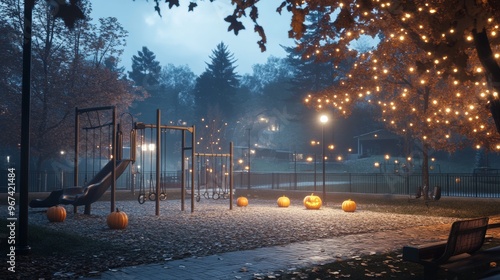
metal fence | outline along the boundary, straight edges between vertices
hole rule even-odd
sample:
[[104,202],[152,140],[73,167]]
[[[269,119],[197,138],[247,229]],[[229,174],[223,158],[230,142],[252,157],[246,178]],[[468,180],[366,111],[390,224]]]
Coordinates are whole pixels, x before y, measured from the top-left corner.
[[[388,173],[326,173],[324,183],[326,192],[345,192],[412,195],[416,193],[418,187],[422,185],[422,174],[409,174],[405,175]],[[500,198],[500,174],[432,173],[430,177],[430,187],[441,186],[442,196]],[[323,191],[323,175],[319,173],[306,172],[302,173],[278,173],[234,172],[234,187],[238,189],[273,189],[315,191]],[[73,186],[74,174],[68,171],[52,172],[31,172],[29,192],[49,192],[54,190]],[[154,174],[132,174],[128,169],[117,181],[117,189],[136,191],[142,186],[153,185],[156,177]],[[168,182],[169,188],[180,187],[180,174],[176,172],[168,172],[161,175],[162,180]],[[7,193],[8,174],[7,170],[1,170],[0,175],[0,193]],[[94,174],[88,173],[80,173],[79,177],[83,184],[86,178],[91,179]],[[186,180],[190,181],[190,176],[186,176]],[[19,184],[17,183],[17,191],[19,191]],[[15,176],[18,183],[19,177]]]
[[[385,173],[326,173],[324,183],[326,192],[339,192],[393,194],[413,195],[417,192],[417,188],[422,185],[422,174],[411,174],[405,175]],[[435,186],[440,186],[442,191],[443,196],[500,198],[500,175],[473,174],[455,173],[441,173],[437,174],[430,174],[429,181],[431,189]],[[243,173],[235,173],[235,188],[264,189],[273,189],[296,190],[319,191],[323,191],[323,176],[320,172],[315,175],[314,173],[254,173],[249,174]]]

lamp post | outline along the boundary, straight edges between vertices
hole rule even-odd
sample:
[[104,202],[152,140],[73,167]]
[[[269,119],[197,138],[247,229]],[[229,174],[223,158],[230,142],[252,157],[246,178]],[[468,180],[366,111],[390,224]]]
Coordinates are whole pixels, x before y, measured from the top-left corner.
[[297,153],[298,152],[294,151],[294,188],[296,191],[297,187]]
[[390,158],[390,157],[387,153],[384,158],[385,158],[384,167],[384,172],[387,173],[387,169],[388,161]]
[[326,204],[326,189],[325,178],[326,180],[325,173],[325,169],[326,171],[325,164],[325,140],[324,127],[325,125],[328,121],[328,116],[324,115],[321,115],[320,117],[320,121],[322,125],[322,173],[322,192],[323,190],[322,199],[325,206]]
[[317,189],[316,186],[316,172],[317,174],[316,165],[316,155],[315,153],[312,157],[308,157],[307,160],[309,162],[313,162],[314,166],[314,191],[315,193]]
[[250,189],[251,185],[250,181],[251,173],[250,175],[251,169],[250,170],[251,158],[251,147],[250,136],[251,128],[247,128],[248,134],[248,168],[248,172],[247,174],[248,178],[247,185],[247,189]]
[[316,168],[317,162],[317,157],[315,152],[314,155],[314,191],[318,190],[317,189],[317,166]]
[[240,170],[240,187],[243,187],[243,176],[245,168],[244,169],[243,163],[243,159],[239,159],[238,161]]

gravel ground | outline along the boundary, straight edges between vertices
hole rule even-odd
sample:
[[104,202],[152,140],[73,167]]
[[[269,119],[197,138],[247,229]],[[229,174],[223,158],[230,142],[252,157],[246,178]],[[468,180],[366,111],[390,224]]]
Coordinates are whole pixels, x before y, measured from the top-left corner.
[[[110,202],[97,202],[92,205],[92,215],[72,214],[72,206],[66,206],[68,216],[63,223],[49,223],[44,211],[39,209],[30,209],[28,222],[46,227],[54,231],[64,231],[105,241],[120,249],[109,252],[102,251],[69,256],[63,260],[57,254],[41,259],[18,256],[16,278],[26,279],[77,278],[84,276],[96,275],[100,272],[118,267],[149,263],[158,263],[174,259],[210,255],[226,252],[287,244],[294,242],[341,236],[401,229],[419,226],[452,223],[453,218],[418,216],[364,211],[360,204],[355,213],[342,212],[340,204],[331,204],[319,210],[305,210],[301,200],[292,199],[292,205],[287,208],[278,208],[275,200],[251,199],[248,207],[235,207],[230,212],[228,200],[203,199],[196,203],[194,213],[190,213],[190,201],[186,200],[186,211],[181,211],[181,200],[167,200],[160,203],[160,216],[155,216],[155,203],[150,201],[139,205],[137,201],[117,201],[116,206],[129,215],[129,226],[123,230],[109,230],[106,224],[106,217],[110,210]],[[5,262],[1,262],[2,271],[6,271]]]

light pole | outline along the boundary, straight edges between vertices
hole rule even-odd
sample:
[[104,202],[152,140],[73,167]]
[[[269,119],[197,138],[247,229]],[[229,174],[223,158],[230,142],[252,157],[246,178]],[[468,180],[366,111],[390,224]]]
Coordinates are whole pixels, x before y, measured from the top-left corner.
[[313,162],[314,166],[314,191],[315,193],[317,189],[316,186],[316,172],[317,174],[316,165],[316,153],[311,157],[306,158],[307,162]]
[[247,172],[248,180],[247,189],[249,190],[251,186],[250,179],[251,175],[250,173],[251,171],[250,167],[251,161],[251,147],[250,136],[251,128],[247,128],[248,134],[248,174]]
[[325,169],[326,171],[325,164],[325,140],[324,127],[325,125],[328,121],[328,116],[324,115],[321,115],[320,117],[320,121],[322,125],[322,172],[322,192],[323,190],[322,199],[325,206],[326,204],[326,191],[325,178],[326,180],[325,173]]
[[[314,148],[314,182],[314,192],[318,191],[317,190],[317,157],[316,148]],[[320,144],[320,142],[318,141],[313,140],[312,139],[311,144],[313,147]]]
[[390,157],[387,153],[384,158],[385,158],[384,168],[384,172],[387,173],[387,169],[388,161],[390,158]]
[[294,187],[296,191],[297,188],[297,153],[298,152],[294,151]]
[[317,156],[315,152],[314,155],[314,191],[318,190],[317,189],[317,166],[316,168],[317,162]]

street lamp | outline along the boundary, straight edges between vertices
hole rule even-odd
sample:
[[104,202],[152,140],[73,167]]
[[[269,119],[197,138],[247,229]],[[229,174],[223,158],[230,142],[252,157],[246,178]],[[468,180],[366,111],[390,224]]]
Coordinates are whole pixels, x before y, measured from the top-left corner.
[[251,140],[250,136],[251,128],[247,128],[248,134],[248,160],[247,158],[248,164],[248,172],[247,174],[248,178],[247,185],[247,189],[250,189],[251,184],[250,181],[250,172],[251,156],[251,144],[250,140]]
[[320,117],[320,121],[322,125],[322,172],[322,192],[323,190],[322,199],[325,206],[326,204],[326,191],[325,178],[326,180],[325,173],[325,169],[326,171],[325,164],[325,142],[324,127],[325,125],[328,121],[328,116],[324,115],[321,115]]

